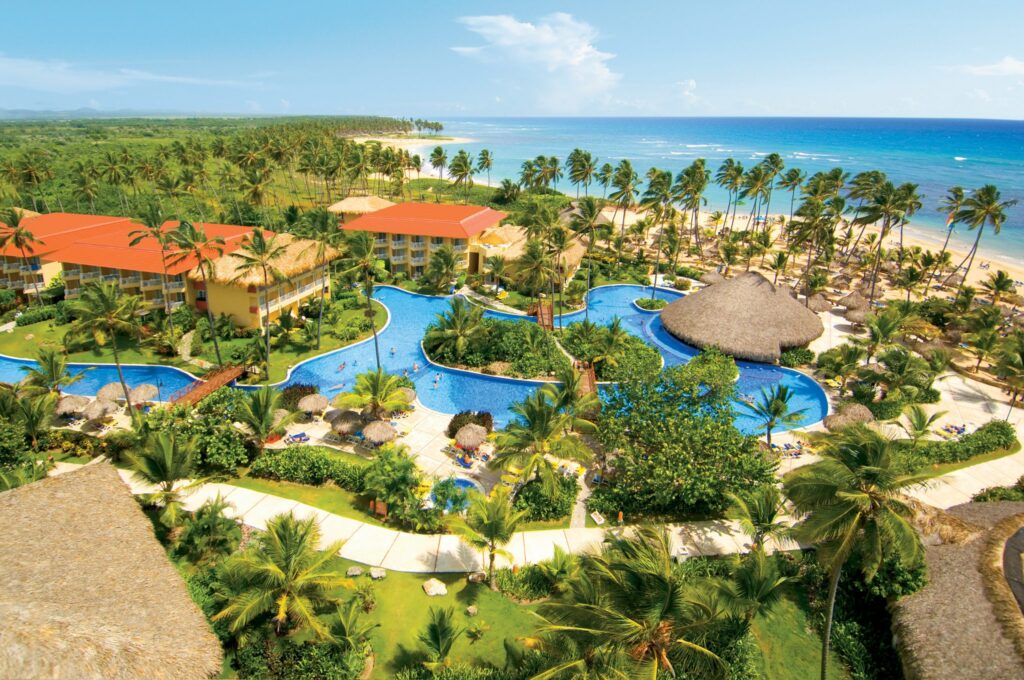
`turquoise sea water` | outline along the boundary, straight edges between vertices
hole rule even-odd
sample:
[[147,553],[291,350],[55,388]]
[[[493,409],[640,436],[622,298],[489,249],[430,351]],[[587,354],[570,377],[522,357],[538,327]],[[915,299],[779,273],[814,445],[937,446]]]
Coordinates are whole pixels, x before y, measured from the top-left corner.
[[[485,147],[495,155],[490,181],[518,178],[521,163],[538,155],[555,155],[563,161],[576,146],[591,152],[603,163],[629,159],[641,175],[653,166],[677,172],[698,157],[705,158],[712,172],[729,156],[750,167],[770,152],[780,153],[789,167],[799,167],[809,174],[839,166],[853,174],[874,168],[886,172],[894,182],[918,182],[926,205],[913,222],[941,237],[945,219],[935,208],[948,187],[960,184],[968,189],[989,183],[997,185],[1005,197],[1024,200],[1024,122],[979,120],[802,118],[475,118],[444,120],[444,134],[473,139],[473,143],[451,145],[450,149],[464,148],[474,153]],[[1001,237],[985,236],[989,250],[1024,263],[1024,205],[1013,208]],[[725,209],[726,193],[712,185],[707,195],[710,209]],[[773,211],[788,211],[789,197],[777,192],[771,205]],[[566,178],[557,187],[568,194],[576,191]],[[969,237],[965,233],[956,235],[963,242]],[[598,185],[590,190],[600,194]]]

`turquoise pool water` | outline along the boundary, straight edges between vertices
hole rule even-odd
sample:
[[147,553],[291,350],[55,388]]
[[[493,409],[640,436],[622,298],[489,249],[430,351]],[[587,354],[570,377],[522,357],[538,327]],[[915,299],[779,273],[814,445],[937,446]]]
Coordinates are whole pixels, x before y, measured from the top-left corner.
[[[482,375],[430,364],[419,345],[426,327],[449,306],[449,298],[417,295],[392,287],[380,287],[374,296],[390,310],[389,325],[378,334],[382,366],[389,372],[408,375],[414,382],[420,401],[431,410],[452,414],[465,410],[484,410],[492,412],[497,427],[508,423],[511,406],[539,387],[537,382]],[[662,328],[658,313],[641,311],[632,304],[634,299],[650,296],[650,289],[633,285],[615,285],[593,289],[588,296],[590,321],[603,324],[618,316],[625,329],[658,349],[668,366],[685,363],[699,351],[675,339]],[[298,364],[280,386],[299,383],[314,384],[329,398],[352,387],[357,374],[375,367],[374,345],[371,339]],[[772,365],[738,362],[741,371],[737,389],[743,394],[756,397],[762,388],[785,383],[794,393],[793,409],[807,409],[802,427],[817,422],[827,414],[827,396],[814,380],[798,372]],[[146,381],[159,386],[163,399],[195,379],[181,370],[164,366],[125,366],[125,375],[130,388]],[[91,367],[75,364],[74,372],[85,371],[85,378],[68,389],[69,393],[91,395],[103,385],[117,380],[114,366],[101,364]],[[0,357],[0,382],[18,382],[30,361]],[[758,424],[737,404],[737,427],[746,432],[758,432]],[[584,319],[584,311],[563,315],[560,322],[567,324]],[[658,289],[657,297],[669,300],[682,296],[680,292]],[[497,318],[524,318],[488,310],[486,315]]]

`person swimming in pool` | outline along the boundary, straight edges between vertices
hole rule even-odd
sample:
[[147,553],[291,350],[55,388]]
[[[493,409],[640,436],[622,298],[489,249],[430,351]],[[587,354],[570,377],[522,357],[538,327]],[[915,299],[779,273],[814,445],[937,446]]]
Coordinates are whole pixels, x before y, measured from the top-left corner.
[[345,370],[347,364],[346,362],[342,362],[338,367],[336,371],[341,372]]
[[390,349],[390,353],[393,357],[396,353],[396,349],[393,345]]
[[413,372],[415,373],[419,371],[419,367],[418,362],[416,362],[414,361],[412,368]]

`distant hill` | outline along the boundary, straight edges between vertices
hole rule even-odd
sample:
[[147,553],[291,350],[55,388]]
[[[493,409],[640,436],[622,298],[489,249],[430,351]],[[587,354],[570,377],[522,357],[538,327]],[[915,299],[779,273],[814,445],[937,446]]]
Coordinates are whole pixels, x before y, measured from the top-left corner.
[[194,117],[259,117],[252,114],[223,114],[194,112],[128,109],[102,110],[86,107],[70,110],[0,109],[0,121],[28,120],[70,120],[93,119],[138,118],[171,118]]

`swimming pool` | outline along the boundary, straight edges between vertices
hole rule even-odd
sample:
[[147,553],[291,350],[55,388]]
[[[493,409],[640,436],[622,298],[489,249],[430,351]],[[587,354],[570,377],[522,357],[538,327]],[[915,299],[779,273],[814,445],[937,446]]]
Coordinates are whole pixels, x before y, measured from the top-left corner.
[[[510,407],[537,389],[540,382],[484,375],[431,364],[419,345],[426,327],[449,306],[450,297],[420,295],[389,286],[378,287],[374,297],[389,310],[389,323],[378,335],[382,367],[391,373],[408,376],[414,383],[420,402],[430,409],[450,415],[465,410],[486,410],[493,414],[496,427],[504,427],[510,418]],[[684,363],[700,352],[673,337],[662,326],[658,312],[643,311],[633,305],[635,299],[650,296],[650,288],[634,285],[611,285],[592,289],[588,295],[589,310],[568,313],[555,320],[565,325],[588,318],[601,325],[619,316],[625,329],[659,350],[667,367]],[[316,385],[327,398],[352,388],[357,374],[375,367],[373,338],[297,364],[279,386],[301,383]],[[740,371],[738,387],[741,394],[757,397],[761,389],[784,383],[794,393],[791,409],[807,409],[801,427],[820,421],[828,412],[828,400],[823,390],[813,379],[798,372],[778,366],[737,361]],[[189,373],[167,366],[125,366],[125,378],[131,388],[144,381],[160,387],[162,399],[194,380]],[[68,393],[91,395],[103,385],[117,380],[115,366],[101,363],[86,373],[86,378],[67,389]],[[33,363],[27,360],[0,357],[0,381],[16,382],[23,377],[23,367]],[[745,408],[737,408],[737,426],[744,432],[759,432],[759,425]],[[682,293],[658,288],[656,296],[670,301],[682,297]],[[484,314],[494,318],[529,318],[488,310]],[[88,366],[76,364],[73,369],[76,373]]]

